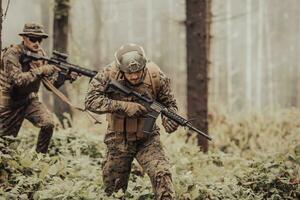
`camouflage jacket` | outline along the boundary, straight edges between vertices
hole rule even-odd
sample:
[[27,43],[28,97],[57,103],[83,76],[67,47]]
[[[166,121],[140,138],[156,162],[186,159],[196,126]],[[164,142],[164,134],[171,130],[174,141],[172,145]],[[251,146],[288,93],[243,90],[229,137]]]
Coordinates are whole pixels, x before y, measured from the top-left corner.
[[[128,137],[136,138],[136,139],[145,137],[145,134],[141,130],[143,122],[143,117],[131,118],[127,118],[122,107],[120,103],[122,101],[134,101],[129,97],[119,97],[118,94],[111,96],[105,95],[104,90],[106,85],[110,79],[117,79],[120,83],[125,84],[129,84],[123,77],[121,73],[115,67],[114,63],[113,63],[107,67],[104,67],[93,79],[90,84],[87,96],[85,100],[85,105],[87,109],[98,114],[107,113],[108,127],[108,133],[112,132],[116,132],[120,133],[124,132],[124,127],[126,127],[126,132],[128,133]],[[159,69],[158,76],[158,84],[155,84],[157,88],[155,92],[152,84],[150,83],[149,78],[150,75],[146,75],[152,73],[148,69],[149,65],[147,64],[145,70],[142,84],[131,88],[140,93],[158,101],[170,109],[176,112],[177,110],[177,104],[173,94],[172,93],[170,85],[170,79],[165,76]],[[156,133],[159,129],[157,125],[154,125],[153,129]],[[121,76],[115,77],[115,71]],[[124,121],[124,117],[126,120]]]
[[[93,79],[90,84],[89,90],[85,100],[85,105],[87,109],[91,111],[99,114],[108,113],[120,113],[122,114],[119,102],[118,100],[114,100],[110,98],[103,92],[107,83],[111,79],[111,75],[112,67],[111,65],[103,68]],[[166,77],[164,73],[160,71],[159,74],[159,83],[157,93],[154,99],[161,103],[165,106],[174,111],[177,111],[177,104],[173,94],[172,93],[170,85],[170,79]],[[147,73],[147,66],[144,72]],[[147,85],[144,81],[142,85]],[[139,92],[144,92],[142,91],[136,90]],[[137,89],[141,88],[140,85]]]
[[[22,50],[26,49],[22,43],[18,45],[12,45],[4,50],[3,55],[2,62],[2,66],[0,69],[0,91],[3,96],[8,96],[13,100],[18,100],[26,98],[29,95],[33,93],[37,93],[39,89],[42,77],[37,75],[31,71],[30,63],[22,63],[21,60]],[[65,80],[60,76],[58,72],[51,76],[47,77],[49,81],[57,87],[61,86]],[[31,61],[40,66],[46,64],[45,62],[39,61]],[[37,53],[44,55],[43,49]]]

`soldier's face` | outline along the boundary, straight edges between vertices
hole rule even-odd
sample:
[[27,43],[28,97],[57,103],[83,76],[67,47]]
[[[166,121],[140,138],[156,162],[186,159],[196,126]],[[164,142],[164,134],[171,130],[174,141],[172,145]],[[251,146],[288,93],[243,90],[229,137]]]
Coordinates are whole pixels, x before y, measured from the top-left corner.
[[129,73],[124,73],[124,75],[127,81],[129,81],[130,84],[135,85],[139,84],[141,82],[143,74],[143,70],[140,70],[140,71]]
[[23,36],[23,41],[25,46],[30,50],[36,52],[40,50],[41,46],[42,38],[38,37],[31,37]]

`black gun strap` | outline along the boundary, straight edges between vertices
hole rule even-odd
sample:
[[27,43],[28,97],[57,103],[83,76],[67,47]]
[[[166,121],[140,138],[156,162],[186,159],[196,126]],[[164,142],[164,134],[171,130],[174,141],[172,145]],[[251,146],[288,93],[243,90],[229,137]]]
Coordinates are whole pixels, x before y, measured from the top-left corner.
[[97,119],[92,114],[92,113],[84,108],[79,107],[72,104],[68,98],[52,84],[48,79],[44,78],[42,78],[42,80],[45,85],[46,86],[59,98],[64,102],[70,106],[82,112],[86,112],[90,118],[91,117],[93,119],[94,123],[101,123],[99,124],[103,123]]

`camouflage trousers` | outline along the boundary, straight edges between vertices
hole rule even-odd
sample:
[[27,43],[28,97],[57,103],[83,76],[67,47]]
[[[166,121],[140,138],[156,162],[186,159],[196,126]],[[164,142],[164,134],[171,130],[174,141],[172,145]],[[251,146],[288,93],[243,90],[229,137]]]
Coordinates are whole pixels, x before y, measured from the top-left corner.
[[0,106],[0,136],[6,136],[10,135],[16,137],[24,120],[25,119],[29,120],[32,124],[36,126],[41,128],[39,133],[36,150],[37,152],[46,153],[53,133],[54,125],[51,114],[43,104],[36,98],[35,98],[26,102],[21,105],[15,106]]
[[105,186],[105,190],[108,195],[110,195],[120,189],[124,191],[127,189],[129,176],[131,171],[131,167],[134,157],[136,159],[143,169],[148,175],[151,181],[153,190],[155,194],[155,199],[160,200],[169,200],[174,199],[174,192],[170,170],[169,162],[165,154],[161,143],[158,135],[153,136],[146,140],[142,141],[132,141],[125,143],[123,139],[109,138],[111,137],[107,135],[111,135],[115,133],[110,133],[106,135],[105,142],[107,146],[107,158],[103,168],[103,179]]

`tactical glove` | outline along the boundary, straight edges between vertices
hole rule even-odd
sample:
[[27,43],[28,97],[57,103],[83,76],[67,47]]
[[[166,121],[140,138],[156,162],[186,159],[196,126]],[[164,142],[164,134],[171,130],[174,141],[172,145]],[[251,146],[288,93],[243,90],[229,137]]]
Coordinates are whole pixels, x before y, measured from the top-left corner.
[[162,116],[162,124],[164,127],[167,133],[171,133],[177,130],[177,129],[179,125],[174,121],[164,116]]
[[128,117],[134,117],[142,115],[146,113],[147,113],[147,109],[142,105],[138,103],[131,102],[127,102],[123,101],[122,103],[121,101],[121,106],[123,111],[125,112]]
[[59,69],[53,65],[42,65],[42,66],[35,68],[31,69],[31,72],[37,75],[43,75],[48,76],[53,74],[57,71],[59,71]]
[[68,73],[67,80],[70,80],[71,83],[75,81],[79,76],[80,76],[82,75],[75,72],[71,72],[69,75]]

